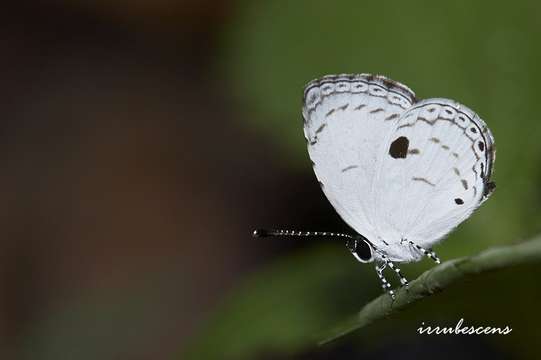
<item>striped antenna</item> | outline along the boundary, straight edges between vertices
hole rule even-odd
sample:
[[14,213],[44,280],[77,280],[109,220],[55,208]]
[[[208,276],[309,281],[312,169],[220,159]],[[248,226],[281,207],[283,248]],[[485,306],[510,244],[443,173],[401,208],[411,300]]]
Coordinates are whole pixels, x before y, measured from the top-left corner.
[[307,231],[280,230],[272,230],[258,229],[253,231],[253,237],[261,237],[284,236],[309,237],[334,237],[351,239],[355,238],[352,235],[340,233],[329,232]]

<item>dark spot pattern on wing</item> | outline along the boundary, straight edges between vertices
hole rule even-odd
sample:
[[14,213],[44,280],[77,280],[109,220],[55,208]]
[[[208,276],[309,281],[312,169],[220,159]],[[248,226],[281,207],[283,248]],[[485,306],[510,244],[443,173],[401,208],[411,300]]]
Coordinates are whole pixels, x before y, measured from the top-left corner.
[[401,158],[406,158],[408,151],[409,144],[409,140],[407,137],[401,136],[393,141],[390,146],[389,151],[389,155],[394,158],[396,159]]
[[416,181],[423,182],[431,186],[435,186],[436,185],[427,179],[422,177],[412,177],[412,181]]
[[341,170],[342,174],[343,173],[352,169],[358,168],[358,165],[353,165],[346,167]]

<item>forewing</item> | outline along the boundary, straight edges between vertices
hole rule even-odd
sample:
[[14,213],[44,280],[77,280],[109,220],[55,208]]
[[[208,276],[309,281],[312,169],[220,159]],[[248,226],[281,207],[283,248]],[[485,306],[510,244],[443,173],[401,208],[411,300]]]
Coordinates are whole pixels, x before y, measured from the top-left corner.
[[315,173],[325,194],[340,216],[356,231],[368,237],[374,237],[376,233],[373,221],[375,214],[374,195],[371,191],[375,176],[387,146],[385,142],[391,131],[396,130],[398,120],[416,99],[414,93],[405,86],[381,76],[362,75],[349,75],[327,76],[309,83],[305,88],[303,112],[305,136],[308,144],[308,150]]

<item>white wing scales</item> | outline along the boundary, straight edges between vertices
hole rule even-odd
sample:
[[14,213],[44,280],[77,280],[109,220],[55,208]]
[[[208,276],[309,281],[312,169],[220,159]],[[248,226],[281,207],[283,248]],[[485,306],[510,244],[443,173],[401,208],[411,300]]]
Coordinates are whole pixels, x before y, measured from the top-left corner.
[[471,110],[451,100],[445,99],[430,99],[417,102],[414,94],[408,87],[383,77],[363,74],[330,76],[309,83],[305,90],[303,116],[305,120],[304,131],[315,172],[327,197],[342,218],[355,230],[366,237],[394,261],[413,261],[421,256],[416,249],[401,243],[402,238],[411,240],[423,247],[430,247],[468,217],[485,200],[490,188],[489,180],[494,159],[493,138],[485,123]]
[[349,76],[345,75],[325,77],[308,84],[305,91],[303,114],[305,121],[304,131],[308,144],[308,151],[314,165],[314,170],[326,196],[342,218],[352,227],[366,236],[376,235],[369,219],[372,215],[371,201],[365,197],[368,193],[359,190],[369,188],[375,176],[380,153],[384,151],[384,141],[386,136],[393,128],[399,117],[413,102],[414,96],[411,91],[384,78],[365,75]]
[[[379,236],[391,244],[385,251],[394,258],[404,257],[404,246],[400,243],[400,239],[408,239],[423,247],[429,248],[472,214],[484,198],[493,160],[493,138],[483,121],[469,109],[453,101],[445,99],[427,99],[416,104],[404,114],[388,138],[389,150],[396,139],[407,139],[408,144],[405,157],[393,157],[390,151],[384,156],[372,191],[377,193],[374,205],[377,210],[374,218]],[[389,186],[378,187],[378,185],[390,183]]]

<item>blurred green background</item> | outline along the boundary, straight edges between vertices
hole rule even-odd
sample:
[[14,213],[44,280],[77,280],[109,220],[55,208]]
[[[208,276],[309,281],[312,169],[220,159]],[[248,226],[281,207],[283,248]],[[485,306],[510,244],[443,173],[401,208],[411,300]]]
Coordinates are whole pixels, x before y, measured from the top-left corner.
[[[541,125],[537,113],[539,86],[541,82],[541,3],[534,1],[497,2],[493,1],[247,1],[220,0],[94,1],[8,1],[0,15],[2,122],[0,134],[3,197],[0,275],[0,357],[10,359],[437,359],[539,359],[541,266],[523,266],[475,277],[328,346],[315,347],[322,334],[353,315],[368,301],[381,293],[373,267],[358,264],[342,245],[328,240],[252,239],[251,229],[271,227],[350,232],[321,193],[306,153],[300,111],[303,85],[313,78],[332,73],[378,73],[409,85],[420,98],[448,97],[470,106],[487,122],[496,138],[495,195],[436,249],[443,260],[469,255],[491,246],[525,241],[541,232]],[[513,327],[508,336],[420,336],[415,331],[422,324],[453,327],[462,317],[467,325]],[[433,265],[429,261],[402,267],[410,280]]]

